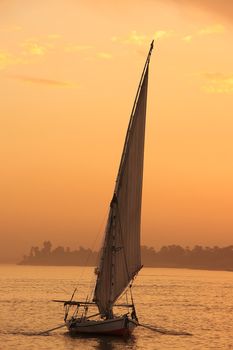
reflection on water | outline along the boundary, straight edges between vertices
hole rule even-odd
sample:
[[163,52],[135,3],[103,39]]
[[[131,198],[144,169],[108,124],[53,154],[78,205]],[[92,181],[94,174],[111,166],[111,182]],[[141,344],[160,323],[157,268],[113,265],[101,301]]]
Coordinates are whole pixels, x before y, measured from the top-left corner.
[[107,338],[103,337],[99,338],[97,344],[95,348],[99,350],[108,350],[123,349],[128,347],[129,345],[131,350],[136,348],[133,346],[135,343],[135,339],[133,335],[131,338],[125,339],[119,339],[121,338],[116,339],[116,337]]
[[136,345],[135,336],[133,335],[130,337],[125,337],[103,336],[95,336],[75,335],[77,336],[72,335],[72,336],[67,332],[66,331],[65,336],[67,341],[66,344],[70,346],[71,349],[72,344],[74,349],[77,349],[77,344],[80,348],[84,349],[88,349],[90,345],[92,349],[101,350],[108,350],[131,349],[133,350],[137,348],[133,346]]
[[[193,337],[163,335],[141,327],[136,328],[133,338],[107,337],[88,337],[81,336],[71,337],[64,328],[59,329],[48,335],[39,336],[38,332],[55,327],[63,322],[63,306],[49,301],[53,299],[68,299],[77,282],[73,277],[79,275],[79,267],[48,267],[6,266],[0,265],[0,303],[1,307],[0,326],[0,349],[35,350],[75,350],[80,349],[117,350],[128,349],[133,350],[196,349],[233,349],[232,337],[233,331],[233,276],[231,272],[166,269],[144,268],[137,279],[133,290],[139,318],[141,322],[159,327],[192,333]],[[92,269],[87,267],[82,281],[78,281],[78,299],[84,299],[88,290],[92,276]]]

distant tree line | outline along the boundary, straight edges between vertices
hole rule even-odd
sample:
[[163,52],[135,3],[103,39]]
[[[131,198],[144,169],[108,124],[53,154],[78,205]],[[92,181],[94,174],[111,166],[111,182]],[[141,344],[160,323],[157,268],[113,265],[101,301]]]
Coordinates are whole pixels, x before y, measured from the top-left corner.
[[[188,247],[184,248],[178,245],[171,245],[167,246],[163,246],[160,250],[156,251],[153,247],[142,246],[141,248],[142,262],[144,266],[149,267],[185,268],[207,269],[220,270],[233,270],[233,245],[221,248],[216,246],[212,247],[204,247],[197,245],[191,249]],[[59,246],[53,249],[51,241],[44,241],[42,248],[36,247],[32,247],[28,256],[24,255],[23,260],[18,264],[25,265],[60,265],[89,266],[94,266],[97,264],[98,252],[81,247],[77,250],[73,250]]]
[[233,245],[225,247],[203,247],[199,245],[194,246],[191,250],[189,247],[184,248],[178,245],[170,245],[168,246],[163,246],[159,251],[155,251],[155,249],[144,246],[141,247],[142,259],[144,266],[159,267],[191,268],[202,269],[225,270],[233,270]]
[[41,249],[36,246],[31,247],[29,255],[24,255],[23,260],[18,264],[23,265],[57,265],[64,266],[62,265],[73,266],[95,266],[97,261],[98,253],[90,249],[86,249],[80,246],[78,250],[70,250],[70,247],[65,248],[61,246],[55,247],[57,248],[52,249],[52,243],[49,241],[44,241]]

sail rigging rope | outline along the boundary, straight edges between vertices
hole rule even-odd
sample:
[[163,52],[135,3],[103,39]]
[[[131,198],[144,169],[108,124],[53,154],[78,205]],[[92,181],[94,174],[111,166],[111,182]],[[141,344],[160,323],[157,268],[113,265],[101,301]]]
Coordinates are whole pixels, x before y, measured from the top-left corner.
[[[105,223],[108,213],[108,209],[105,213],[104,217],[99,226],[99,228],[97,232],[97,234],[91,246],[90,251],[88,255],[84,264],[83,268],[82,268],[77,281],[81,280],[87,267],[88,262],[96,247],[96,245],[101,233],[102,233],[104,223]],[[94,276],[93,275],[91,282],[90,280],[89,288],[89,290],[92,284],[93,286],[93,279],[96,277]],[[79,284],[79,282],[77,282],[75,289],[75,292],[78,288]]]
[[[100,235],[100,234],[102,231],[104,223],[106,220],[106,216],[107,218],[108,211],[106,211],[103,219],[101,222],[95,238],[90,249],[90,251],[87,257],[84,265],[79,275],[78,282],[77,281],[72,295],[70,301],[72,301],[77,290],[79,286],[79,282],[82,278],[85,270],[86,270],[88,261],[89,261],[91,254],[93,253]],[[72,305],[70,304],[68,305],[66,305],[65,316],[65,320],[67,319],[69,312],[70,309]],[[91,288],[93,285],[95,277],[94,275],[93,275],[91,280],[89,284],[89,291]],[[74,318],[76,314],[77,315],[79,307],[77,306],[74,311],[73,316]],[[88,296],[87,294],[86,301],[88,301]],[[92,290],[92,293],[91,294],[92,296],[93,292]],[[93,287],[92,288],[92,289],[93,290]]]

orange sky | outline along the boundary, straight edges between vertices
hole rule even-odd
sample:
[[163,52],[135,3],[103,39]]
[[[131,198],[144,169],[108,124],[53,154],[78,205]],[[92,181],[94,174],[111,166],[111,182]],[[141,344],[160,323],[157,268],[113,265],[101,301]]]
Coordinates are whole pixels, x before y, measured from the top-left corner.
[[31,245],[39,245],[46,239],[50,239],[55,245],[59,244],[76,248],[80,245],[92,247],[97,234],[102,232],[113,189],[129,117],[138,82],[151,39],[156,40],[150,68],[144,176],[142,228],[142,243],[158,247],[163,244],[202,245],[232,245],[233,217],[232,213],[233,201],[233,137],[233,66],[233,2],[226,0],[210,0],[120,1],[116,2],[87,0],[45,1],[14,0],[0,2],[0,82],[1,110],[0,147],[1,172],[0,183],[0,262],[19,258],[23,253],[27,253]]

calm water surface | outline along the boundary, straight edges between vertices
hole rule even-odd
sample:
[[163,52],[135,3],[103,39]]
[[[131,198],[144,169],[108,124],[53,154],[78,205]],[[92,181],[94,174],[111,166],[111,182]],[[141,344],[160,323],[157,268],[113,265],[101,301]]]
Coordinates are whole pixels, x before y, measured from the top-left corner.
[[49,301],[54,298],[61,299],[69,299],[74,287],[78,284],[78,299],[84,298],[94,281],[92,268],[66,267],[37,267],[0,265],[0,350],[16,349],[21,350],[31,350],[38,349],[42,350],[63,349],[69,350],[80,349],[116,350],[125,349],[135,350],[164,349],[233,349],[233,273],[225,272],[190,270],[144,268],[136,280],[134,288],[134,296],[138,314],[140,321],[173,330],[183,330],[193,333],[193,337],[163,335],[138,327],[131,339],[124,339],[113,337],[85,338],[81,337],[73,338],[68,335],[65,329],[60,329],[47,336],[34,335],[38,332],[63,323],[63,306]]

